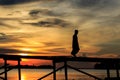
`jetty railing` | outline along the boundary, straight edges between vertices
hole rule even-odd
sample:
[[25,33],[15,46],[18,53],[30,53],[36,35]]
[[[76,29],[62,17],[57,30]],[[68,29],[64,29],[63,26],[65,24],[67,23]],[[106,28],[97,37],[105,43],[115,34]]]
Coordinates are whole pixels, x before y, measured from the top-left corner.
[[[20,62],[22,58],[31,59],[38,59],[42,60],[40,59],[47,60],[51,60],[53,63],[53,71],[49,73],[38,79],[39,80],[41,80],[50,75],[53,74],[53,80],[56,80],[56,72],[64,68],[64,73],[65,73],[64,77],[65,75],[65,80],[69,80],[68,77],[68,68],[74,69],[75,70],[88,76],[92,77],[97,80],[104,80],[100,78],[89,73],[76,68],[71,66],[67,64],[68,61],[87,62],[102,62],[106,63],[107,67],[106,68],[107,74],[106,72],[107,77],[106,80],[111,80],[110,71],[111,67],[110,69],[110,65],[115,64],[116,66],[116,78],[115,80],[117,79],[118,80],[120,79],[119,76],[119,68],[120,58],[100,58],[84,57],[80,57],[64,56],[27,56],[11,55],[0,55],[0,59],[1,57],[4,61],[4,66],[0,67],[0,69],[3,68],[4,68],[4,72],[1,72],[0,75],[3,74],[5,75],[3,79],[3,77],[0,77],[0,79],[7,80],[8,80],[7,77],[7,72],[13,69],[11,68],[10,70],[8,67],[9,65],[7,64],[7,60],[14,60],[18,61],[18,65],[17,63],[18,69],[18,76],[19,80],[21,80],[21,69],[20,65],[21,66]],[[62,67],[58,68],[56,67],[56,63],[61,63],[59,62],[64,62],[64,65]]]

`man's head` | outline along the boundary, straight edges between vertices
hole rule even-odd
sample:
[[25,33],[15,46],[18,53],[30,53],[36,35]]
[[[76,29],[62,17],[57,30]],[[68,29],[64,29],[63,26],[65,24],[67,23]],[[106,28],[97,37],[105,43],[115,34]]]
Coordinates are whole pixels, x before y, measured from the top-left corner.
[[78,30],[75,30],[75,34],[78,34]]

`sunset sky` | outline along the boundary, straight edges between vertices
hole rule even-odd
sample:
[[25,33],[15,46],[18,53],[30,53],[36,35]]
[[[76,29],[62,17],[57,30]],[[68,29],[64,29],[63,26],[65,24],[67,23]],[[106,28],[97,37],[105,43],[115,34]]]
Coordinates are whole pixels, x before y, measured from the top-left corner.
[[0,54],[17,55],[31,55],[52,56],[71,56],[70,51],[71,53],[71,50],[72,36],[75,29],[79,29],[78,39],[79,37],[79,44],[81,49],[78,55],[76,56],[80,56],[85,55],[88,57],[119,57],[120,55],[120,0],[0,0]]

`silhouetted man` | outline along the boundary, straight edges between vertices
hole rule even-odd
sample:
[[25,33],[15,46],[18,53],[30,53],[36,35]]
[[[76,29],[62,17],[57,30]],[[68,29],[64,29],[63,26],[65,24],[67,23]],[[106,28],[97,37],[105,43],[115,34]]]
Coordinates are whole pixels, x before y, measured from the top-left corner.
[[73,37],[72,44],[72,50],[71,54],[75,57],[76,57],[76,55],[79,51],[80,50],[78,40],[77,33],[78,35],[78,30],[75,30]]

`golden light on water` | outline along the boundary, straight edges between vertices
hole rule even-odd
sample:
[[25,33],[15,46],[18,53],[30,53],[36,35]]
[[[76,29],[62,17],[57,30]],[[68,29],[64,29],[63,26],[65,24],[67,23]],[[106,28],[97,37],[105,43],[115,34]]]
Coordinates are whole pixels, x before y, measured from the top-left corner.
[[21,79],[22,80],[26,80],[26,75],[22,74]]

